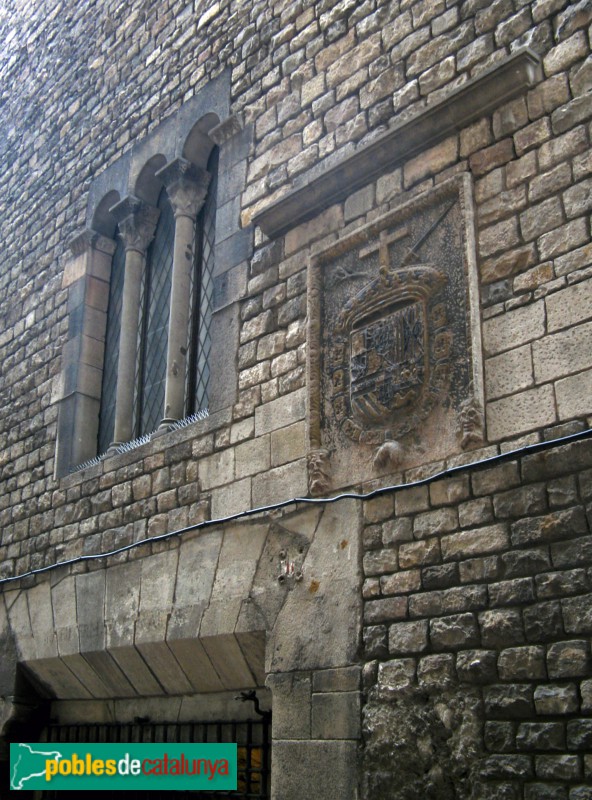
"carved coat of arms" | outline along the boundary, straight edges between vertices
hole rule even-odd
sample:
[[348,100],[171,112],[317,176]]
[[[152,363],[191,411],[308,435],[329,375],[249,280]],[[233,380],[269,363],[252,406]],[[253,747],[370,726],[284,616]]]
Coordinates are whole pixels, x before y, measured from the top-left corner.
[[[476,282],[471,261],[465,215],[467,182],[455,180],[342,239],[312,262],[309,283],[310,354],[309,359],[310,451],[324,454],[343,476],[360,480],[368,477],[368,465],[397,467],[402,459],[412,465],[429,453],[436,458],[466,445],[471,437],[463,427],[467,406],[481,403],[480,352],[473,363],[475,341],[479,342],[478,317],[474,310]],[[473,438],[480,441],[481,430]]]

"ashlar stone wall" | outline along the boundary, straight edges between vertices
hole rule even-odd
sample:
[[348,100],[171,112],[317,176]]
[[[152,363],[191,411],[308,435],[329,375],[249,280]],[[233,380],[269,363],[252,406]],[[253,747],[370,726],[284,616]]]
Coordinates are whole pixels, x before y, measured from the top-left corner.
[[[85,639],[84,603],[67,588],[127,574],[133,598],[144,580],[154,582],[154,605],[138,603],[124,645],[131,648],[150,617],[148,660],[171,654],[159,614],[175,612],[172,568],[159,571],[202,536],[153,537],[308,494],[310,433],[309,263],[323,251],[451,180],[471,186],[463,228],[476,268],[475,362],[483,377],[483,440],[435,461],[419,429],[414,460],[375,469],[371,447],[361,451],[365,474],[326,485],[327,494],[405,484],[447,469],[588,428],[592,414],[591,161],[592,13],[587,0],[429,0],[294,0],[96,3],[48,0],[26,6],[11,0],[0,9],[0,160],[0,237],[4,244],[0,270],[0,578],[9,578],[42,568],[50,571],[3,585],[5,621],[1,695],[14,695],[17,663],[52,684],[55,703],[68,694],[53,669],[67,655],[89,681],[88,659],[110,664],[103,640]],[[300,638],[281,640],[289,656],[276,655],[263,667],[274,697],[274,795],[282,800],[302,796],[297,766],[307,764],[307,796],[363,796],[424,797],[590,798],[589,445],[584,441],[548,455],[530,455],[346,507],[324,538],[299,506],[300,526],[314,538],[331,581],[327,596],[352,601],[343,616],[311,615],[300,632],[301,612],[325,596],[312,567],[286,598],[288,630],[312,641],[319,631],[347,643],[333,660],[309,660]],[[55,450],[72,296],[64,280],[71,258],[68,242],[86,228],[97,185],[141,149],[143,140],[208,92],[215,80],[228,89],[223,105],[240,124],[240,156],[232,159],[216,234],[216,278],[228,296],[237,344],[219,378],[228,390],[214,415],[75,473],[56,478]],[[526,48],[535,69],[521,88],[472,119],[448,114],[456,94],[507,64]],[[232,521],[232,531],[255,552],[268,533],[263,522]],[[328,183],[338,168],[346,175],[336,194],[315,205],[314,185]],[[47,608],[46,598],[76,596],[76,624],[68,634],[60,601]],[[390,135],[391,162],[376,173],[369,153]],[[406,123],[424,131],[416,149],[396,150]],[[239,641],[222,611],[207,636]],[[258,625],[271,649],[276,616]],[[291,219],[288,200],[302,190],[302,211]],[[234,600],[246,604],[253,584],[245,580]],[[221,521],[203,536],[232,538]],[[171,683],[170,697],[204,688]],[[92,626],[105,627],[100,603],[91,613]],[[363,664],[367,696],[363,710],[358,685]],[[282,226],[266,230],[267,213],[280,215]],[[365,600],[364,639],[358,606]]]

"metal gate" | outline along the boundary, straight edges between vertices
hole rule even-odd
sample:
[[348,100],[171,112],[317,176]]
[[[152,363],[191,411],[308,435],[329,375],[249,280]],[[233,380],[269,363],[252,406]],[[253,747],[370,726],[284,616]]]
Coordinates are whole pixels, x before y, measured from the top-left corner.
[[[132,724],[50,725],[46,730],[46,741],[53,743],[183,743],[236,743],[238,756],[238,777],[237,790],[232,792],[153,791],[93,791],[93,800],[120,800],[126,795],[131,800],[220,800],[243,798],[270,798],[270,720],[265,718],[258,721],[190,723],[152,723],[139,721]],[[41,794],[42,800],[69,800],[69,792],[46,791]]]

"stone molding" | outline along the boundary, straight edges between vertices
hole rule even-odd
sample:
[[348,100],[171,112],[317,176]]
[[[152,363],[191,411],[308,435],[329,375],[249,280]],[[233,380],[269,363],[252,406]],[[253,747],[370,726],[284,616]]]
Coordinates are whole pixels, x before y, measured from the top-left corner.
[[458,131],[534,86],[540,78],[540,58],[531,49],[523,48],[475,79],[470,80],[443,99],[426,107],[411,118],[397,124],[370,144],[312,178],[304,185],[291,191],[255,215],[252,220],[268,237],[275,238],[318,214],[330,205],[341,202],[348,196],[403,162],[443,140],[452,133]]

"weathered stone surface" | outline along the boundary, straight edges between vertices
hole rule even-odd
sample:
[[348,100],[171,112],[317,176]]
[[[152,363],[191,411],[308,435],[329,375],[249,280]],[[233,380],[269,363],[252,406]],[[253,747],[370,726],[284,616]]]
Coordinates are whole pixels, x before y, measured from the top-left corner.
[[[384,694],[374,689],[365,708],[363,724],[366,744],[364,755],[364,789],[366,796],[384,800],[405,800],[411,791],[448,800],[456,796],[465,796],[471,781],[467,774],[473,760],[479,754],[479,746],[474,734],[479,727],[477,697],[471,692],[437,691],[433,694],[420,696],[407,692]],[[426,741],[426,747],[418,747],[418,741]]]

